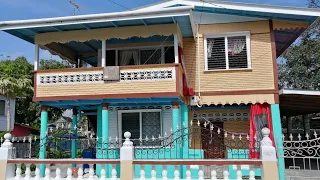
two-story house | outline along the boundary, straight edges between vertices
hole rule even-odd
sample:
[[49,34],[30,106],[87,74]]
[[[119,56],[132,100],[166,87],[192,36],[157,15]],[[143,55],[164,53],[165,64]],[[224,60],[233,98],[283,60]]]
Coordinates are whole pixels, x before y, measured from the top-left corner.
[[3,96],[0,96],[0,132],[11,131],[13,130],[15,121],[15,100],[11,99],[10,102],[10,122],[8,122],[7,113],[8,115],[8,102],[9,100]]
[[[123,138],[123,133],[130,130],[132,139],[140,140],[143,147],[149,147],[149,142],[142,143],[145,139],[160,139],[173,133],[173,139],[183,137],[181,141],[171,141],[176,146],[165,146],[165,153],[180,152],[174,158],[238,158],[242,155],[246,158],[254,158],[255,148],[253,141],[261,139],[260,129],[266,126],[269,127],[276,142],[281,144],[281,126],[279,105],[277,59],[317,18],[320,14],[318,10],[302,8],[214,1],[171,0],[129,11],[110,13],[28,20],[0,22],[0,29],[35,45],[34,78],[34,100],[42,104],[41,125],[42,138],[46,137],[48,118],[47,107],[56,107],[74,110],[73,127],[77,124],[77,113],[87,114],[95,128],[99,142],[107,144],[114,141],[114,137]],[[47,50],[76,65],[77,68],[45,70],[39,69],[39,48]],[[244,147],[237,147],[227,143],[234,140],[234,136],[248,140]],[[153,155],[143,154],[137,149],[140,158],[160,158],[154,151]],[[283,159],[279,157],[280,177],[284,172]],[[234,156],[234,150],[242,150],[243,154]],[[42,148],[39,158],[45,158],[45,152]],[[187,127],[188,131],[176,135],[183,128]],[[109,158],[101,154],[97,154],[97,158]],[[191,127],[203,127],[196,131]],[[164,145],[160,142],[158,146]]]

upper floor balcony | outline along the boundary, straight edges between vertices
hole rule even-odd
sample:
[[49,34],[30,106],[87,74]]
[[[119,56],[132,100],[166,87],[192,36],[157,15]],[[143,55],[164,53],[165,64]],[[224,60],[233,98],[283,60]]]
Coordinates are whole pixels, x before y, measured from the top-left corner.
[[109,102],[117,102],[119,98],[124,99],[136,98],[147,99],[163,97],[174,97],[179,98],[183,97],[183,71],[180,64],[154,64],[134,66],[120,66],[119,71],[119,80],[113,81],[107,81],[104,77],[104,67],[80,68],[46,70],[40,70],[35,72],[35,88],[34,101],[49,101],[72,100],[99,99],[109,99]]
[[[34,95],[34,100],[39,101],[46,105],[57,106],[68,108],[74,106],[76,101],[80,101],[85,104],[98,104],[104,101],[116,104],[121,103],[135,103],[139,102],[151,103],[154,101],[167,103],[183,101],[184,97],[184,90],[187,89],[186,72],[181,53],[183,49],[183,38],[188,37],[193,37],[193,32],[188,28],[181,30],[180,26],[192,26],[189,14],[185,14],[186,8],[178,8],[176,14],[163,17],[157,17],[142,19],[133,19],[126,21],[121,20],[96,23],[81,24],[80,21],[73,25],[51,25],[45,28],[33,28],[34,34],[35,53],[34,74],[35,72]],[[39,53],[40,49],[48,50],[51,54],[56,55],[72,63],[75,68],[43,70],[39,68]],[[48,28],[56,30],[48,32]],[[77,29],[78,25],[82,27]]]

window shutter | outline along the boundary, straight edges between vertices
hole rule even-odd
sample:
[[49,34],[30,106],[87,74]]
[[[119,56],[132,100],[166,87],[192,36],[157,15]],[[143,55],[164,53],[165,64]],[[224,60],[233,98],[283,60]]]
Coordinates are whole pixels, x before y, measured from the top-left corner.
[[244,68],[248,68],[247,46],[246,43],[246,36],[237,36],[235,37],[227,37],[228,45],[228,53],[229,69],[235,69]]
[[223,37],[219,38],[207,38],[207,60],[208,70],[222,69],[226,69],[226,63],[225,44],[225,38]]

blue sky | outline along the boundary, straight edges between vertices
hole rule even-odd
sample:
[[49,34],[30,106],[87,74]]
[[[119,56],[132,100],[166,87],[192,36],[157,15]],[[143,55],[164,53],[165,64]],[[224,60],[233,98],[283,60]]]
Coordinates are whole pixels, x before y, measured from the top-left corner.
[[[0,21],[17,20],[25,19],[44,18],[52,17],[73,15],[73,9],[68,0],[0,0]],[[34,45],[30,43],[26,42],[4,32],[0,31],[0,60],[9,55],[12,58],[23,55],[31,62],[33,62],[34,52]],[[125,10],[124,8],[112,3],[107,0],[72,0],[81,6],[81,10],[76,12],[78,14],[83,14],[102,13],[120,11]],[[305,7],[307,0],[236,0],[232,0],[236,2],[243,2],[264,4],[266,3],[276,5]],[[133,8],[161,1],[159,0],[112,0],[128,8]],[[57,57],[52,57],[48,51],[41,51],[40,57],[44,59],[52,58],[57,59]]]

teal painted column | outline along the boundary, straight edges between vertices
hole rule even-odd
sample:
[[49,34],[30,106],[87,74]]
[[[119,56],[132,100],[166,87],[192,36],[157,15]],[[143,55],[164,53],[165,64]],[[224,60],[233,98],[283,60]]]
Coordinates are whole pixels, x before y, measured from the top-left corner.
[[[46,157],[46,147],[47,137],[48,121],[48,117],[47,106],[41,106],[41,120],[40,137],[40,146],[39,159],[45,159]],[[43,177],[45,176],[45,164],[40,164],[40,176]]]
[[[102,135],[102,106],[98,106],[97,111],[97,128],[96,137],[100,138],[98,139],[98,143],[96,145],[96,149],[97,149],[96,153],[96,157],[97,159],[101,159],[103,158],[102,145],[102,137],[101,139]],[[98,176],[100,177],[101,166],[100,164],[96,164],[96,171]]]
[[[108,131],[109,119],[108,104],[102,104],[102,118],[101,116],[102,123],[101,121],[102,130],[101,128],[102,134],[103,154],[102,158],[104,159],[108,159],[108,138],[109,134]],[[109,170],[113,167],[110,165],[106,165],[105,168],[107,177],[111,177],[111,170]]]
[[[172,106],[172,130],[174,141],[174,148],[170,150],[174,152],[171,154],[176,156],[175,158],[179,159],[182,158],[182,150],[181,146],[182,141],[180,141],[176,138],[179,138],[179,132],[176,131],[180,130],[177,128],[181,128],[180,118],[181,114],[179,108],[179,103],[173,103]],[[168,173],[168,178],[174,178],[173,173]],[[174,169],[174,166],[167,166],[168,169]],[[181,166],[179,166],[179,169],[181,169]]]
[[[189,143],[188,145],[189,140],[188,137],[189,131],[188,126],[189,128],[189,120],[188,115],[189,117],[188,110],[188,106],[186,104],[182,104],[181,107],[181,121],[183,132],[182,151],[182,158],[184,159],[188,159],[189,157],[188,158],[189,152],[188,154],[189,148]],[[181,178],[185,179],[186,177],[187,166],[182,166],[180,173],[181,174]]]
[[[175,139],[178,138],[176,131],[178,130],[178,126],[180,129],[179,116],[180,118],[179,108],[179,104],[177,103],[173,103],[172,108],[172,133],[176,133],[174,135],[176,136],[174,137]],[[174,147],[177,148],[177,146]]]
[[279,104],[271,104],[272,123],[272,125],[274,136],[275,142],[277,149],[278,161],[279,175],[279,179],[281,180],[285,179],[285,171],[284,154],[283,149],[282,134],[282,130],[280,114]]
[[[77,154],[77,137],[76,139],[77,135],[77,120],[78,116],[77,116],[78,114],[76,113],[78,113],[76,108],[73,109],[72,126],[72,137],[73,137],[72,139],[71,156],[72,159],[75,159]],[[72,167],[76,167],[76,164],[72,164]]]

